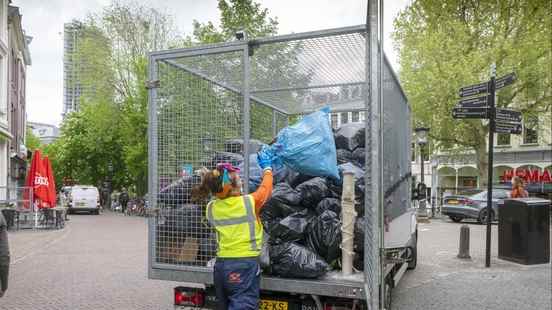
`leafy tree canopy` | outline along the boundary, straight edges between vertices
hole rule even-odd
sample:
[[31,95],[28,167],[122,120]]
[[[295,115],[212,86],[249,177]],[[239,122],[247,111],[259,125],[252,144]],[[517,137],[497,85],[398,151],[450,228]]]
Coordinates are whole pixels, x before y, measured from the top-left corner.
[[515,0],[495,1],[433,0],[416,0],[396,17],[393,36],[400,59],[400,75],[402,84],[412,106],[417,123],[431,127],[430,135],[437,148],[465,147],[476,152],[481,181],[486,182],[486,146],[487,122],[483,120],[453,120],[451,114],[452,108],[458,103],[458,88],[488,80],[492,62],[496,63],[498,76],[511,72],[517,73],[518,81],[511,86],[501,89],[498,93],[497,106],[514,108],[529,114],[550,113],[552,81],[550,73],[552,57],[550,42],[551,24],[551,7],[547,1],[519,1]]

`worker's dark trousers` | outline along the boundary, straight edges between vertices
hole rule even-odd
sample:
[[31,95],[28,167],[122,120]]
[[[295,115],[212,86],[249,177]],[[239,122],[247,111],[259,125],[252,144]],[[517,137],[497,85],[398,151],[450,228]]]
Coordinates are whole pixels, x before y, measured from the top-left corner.
[[5,291],[7,290],[8,286],[9,266],[10,268],[9,263],[10,261],[9,256],[0,256],[0,290]]
[[259,310],[260,269],[258,258],[223,259],[217,258],[214,268],[214,281],[217,299],[217,310]]

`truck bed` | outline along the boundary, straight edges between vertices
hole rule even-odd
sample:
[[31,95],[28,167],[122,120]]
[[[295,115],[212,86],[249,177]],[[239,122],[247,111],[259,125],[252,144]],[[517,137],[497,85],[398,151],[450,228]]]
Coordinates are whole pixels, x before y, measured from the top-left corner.
[[[311,295],[316,295],[360,299],[365,299],[366,295],[364,292],[364,274],[361,272],[348,277],[344,277],[338,272],[329,272],[325,277],[317,279],[292,279],[267,276],[262,276],[261,285],[262,290]],[[169,269],[173,265],[167,265],[167,269],[151,268],[149,274],[149,279],[166,280],[188,283],[192,286],[204,284],[209,285],[213,284],[212,272],[204,270],[188,271]]]

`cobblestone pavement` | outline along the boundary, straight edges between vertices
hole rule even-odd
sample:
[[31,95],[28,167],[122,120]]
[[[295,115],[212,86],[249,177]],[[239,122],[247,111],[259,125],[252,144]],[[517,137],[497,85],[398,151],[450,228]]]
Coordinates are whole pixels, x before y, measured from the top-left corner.
[[172,290],[175,282],[147,280],[147,234],[145,218],[124,216],[107,212],[99,216],[89,215],[72,215],[64,230],[40,231],[24,231],[10,232],[9,237],[12,259],[9,288],[4,297],[0,299],[0,309],[12,310],[109,309],[172,309]]
[[457,260],[460,227],[463,223],[458,224],[446,219],[435,219],[429,224],[419,224],[418,266],[415,270],[407,272],[393,294],[393,310],[411,310],[418,309],[453,310],[457,309],[468,310],[490,309],[497,310],[539,310],[552,309],[552,265],[548,264],[525,266],[498,259],[498,236],[496,223],[492,227],[492,253],[491,268],[485,268],[485,238],[486,226],[468,222],[470,229],[470,248],[471,260]]
[[[86,215],[72,215],[65,229],[46,231],[21,231],[9,233],[12,258],[9,289],[4,298],[0,299],[0,309],[12,310],[111,309],[172,309],[172,289],[177,282],[147,280],[147,232],[145,219],[106,212],[100,216]],[[551,265],[524,266],[503,261],[497,259],[497,226],[493,224],[493,252],[492,269],[484,268],[484,241],[485,227],[471,222],[471,261],[456,260],[460,225],[446,220],[434,220],[429,224],[419,224],[419,262],[416,270],[407,272],[393,294],[393,310],[420,309],[450,310],[509,309],[530,310],[551,309],[552,291]]]

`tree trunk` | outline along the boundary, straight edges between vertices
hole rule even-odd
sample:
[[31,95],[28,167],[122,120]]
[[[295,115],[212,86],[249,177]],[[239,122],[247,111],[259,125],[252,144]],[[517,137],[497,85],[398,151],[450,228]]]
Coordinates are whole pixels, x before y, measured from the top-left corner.
[[486,143],[484,142],[475,147],[476,163],[479,174],[479,188],[485,188],[488,183],[487,181],[489,165],[488,160],[488,155]]

